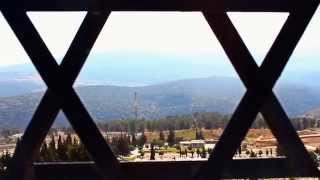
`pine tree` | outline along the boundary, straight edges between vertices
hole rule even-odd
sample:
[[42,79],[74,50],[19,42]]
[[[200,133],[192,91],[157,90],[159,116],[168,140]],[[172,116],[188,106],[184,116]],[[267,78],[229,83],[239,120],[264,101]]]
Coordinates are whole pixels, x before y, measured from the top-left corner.
[[251,150],[250,153],[250,157],[257,157],[256,153]]
[[203,132],[200,128],[200,130],[196,129],[196,139],[199,140],[203,140],[204,138]]
[[164,141],[165,141],[165,136],[162,130],[159,132],[159,140]]
[[197,157],[199,157],[201,153],[200,150],[201,149],[197,149],[196,151],[197,155]]
[[113,138],[112,136],[111,143],[111,148],[113,152],[117,157],[119,154],[118,144],[119,138],[114,136]]
[[87,151],[83,143],[80,141],[78,150],[78,157],[79,161],[90,161],[91,159],[88,152]]
[[66,139],[65,138],[65,143],[67,146],[71,146],[73,144],[71,135],[72,134],[68,133]]
[[[73,141],[72,137],[70,133],[69,132],[64,142],[64,144],[66,151],[66,157],[68,161],[71,161],[71,154],[74,153],[76,147]],[[74,158],[73,156],[72,158]]]
[[127,135],[121,135],[118,141],[117,145],[119,152],[120,155],[125,156],[129,155],[130,154],[129,147],[129,142],[127,137],[125,136]]
[[131,144],[134,146],[138,145],[137,144],[137,142],[135,133],[132,133],[131,138],[132,136],[131,140]]
[[202,147],[202,153],[201,151],[202,155],[201,153],[201,158],[206,158],[207,154],[207,153],[204,147]]
[[57,160],[56,149],[56,144],[55,139],[53,134],[52,133],[51,138],[48,148],[48,161],[55,161]]
[[42,145],[41,150],[40,148],[39,159],[41,161],[49,161],[51,160],[49,156],[50,155],[48,150],[48,146],[46,142],[45,141]]
[[10,162],[11,158],[11,157],[8,151],[4,152],[6,153],[3,152],[1,157],[0,160],[0,175],[2,175],[6,173],[6,170]]
[[203,131],[201,129],[199,132],[199,139],[203,140],[204,138]]
[[67,152],[68,160],[71,161],[80,161],[79,155],[78,152],[79,147],[78,145],[76,146],[72,145],[74,146],[71,146],[70,149],[69,147]]
[[72,142],[73,144],[73,146],[78,146],[79,144],[79,142],[76,137],[74,137]]
[[150,160],[155,160],[155,151],[154,146],[155,145],[151,144],[150,156]]
[[64,142],[62,138],[59,134],[57,145],[57,151],[58,159],[61,161],[67,161],[68,159],[67,154],[67,150],[66,146],[65,141]]
[[175,133],[173,129],[171,129],[170,128],[168,137],[167,141],[169,145],[169,146],[173,146],[175,143]]
[[139,147],[143,147],[146,142],[147,142],[147,138],[145,134],[143,133],[145,132],[143,132],[139,139]]

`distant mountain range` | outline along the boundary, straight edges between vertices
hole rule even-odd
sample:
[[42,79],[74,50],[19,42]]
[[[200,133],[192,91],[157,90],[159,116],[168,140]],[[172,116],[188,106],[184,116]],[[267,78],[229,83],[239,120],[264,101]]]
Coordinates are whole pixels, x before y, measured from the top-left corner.
[[[139,87],[111,86],[82,86],[75,88],[93,118],[98,121],[106,121],[115,119],[130,118],[134,118],[133,106],[134,102],[134,94],[136,91],[138,95],[139,113],[139,117],[149,119],[157,118],[172,115],[190,114],[193,112],[217,112],[225,114],[229,114],[233,112],[245,90],[241,82],[237,79],[229,77],[212,77],[208,78],[202,78],[181,80],[147,86]],[[29,121],[44,92],[37,92],[16,96],[0,98],[0,126],[7,126],[24,128]],[[278,96],[289,116],[297,116],[320,106],[320,89],[315,87],[302,86],[298,86],[294,84],[282,84],[275,88],[276,95]],[[63,116],[59,115],[59,120],[60,124],[64,125]]]
[[[197,61],[197,57],[182,57],[162,56],[150,54],[147,55],[143,54],[128,55],[124,53],[93,55],[89,57],[80,74],[75,84],[76,86],[83,85],[106,85],[127,86],[131,87],[136,86],[143,86],[162,83],[176,80],[215,76],[230,76],[232,73],[235,77],[235,72],[229,62],[219,58],[213,58],[213,63],[200,63]],[[31,63],[4,67],[0,67],[0,87],[6,87],[6,89],[0,88],[0,97],[20,95],[26,93],[37,91],[46,87]],[[17,88],[17,86],[24,87],[27,83],[29,88]]]
[[320,119],[320,107],[317,108],[312,110],[307,112],[307,113],[304,114],[305,117],[307,117],[315,119]]
[[[116,52],[114,53],[96,54],[90,55],[76,81],[75,86],[98,85],[109,85],[135,87],[136,86],[146,86],[184,79],[189,79],[211,77],[231,77],[239,79],[234,69],[226,56],[208,55],[199,56],[178,57],[173,55],[145,54],[133,52]],[[44,90],[46,87],[31,63],[4,67],[0,67],[0,97],[14,96]],[[304,59],[295,59],[295,63],[290,63],[283,73],[280,79],[280,84],[289,84],[307,86],[320,86],[318,82],[320,78],[320,71],[311,70],[307,63],[302,63]]]
[[[212,58],[213,63],[209,63],[211,56],[197,57],[180,57],[162,56],[150,54],[146,55],[141,54],[129,55],[125,53],[94,55],[89,57],[75,84],[76,90],[91,114],[95,120],[104,121],[108,120],[134,117],[133,109],[134,93],[138,92],[139,110],[139,117],[149,119],[157,118],[172,115],[177,115],[208,111],[229,114],[233,112],[243,94],[245,89],[228,60],[224,58]],[[0,68],[0,126],[25,127],[41,98],[46,87],[31,63]],[[320,77],[320,72],[302,70],[296,66],[301,64],[301,60],[299,64],[287,68],[274,90],[290,117],[302,115],[320,107],[320,85],[318,81]],[[64,118],[61,114],[58,119],[60,123],[64,124]],[[202,58],[201,62],[196,59]]]

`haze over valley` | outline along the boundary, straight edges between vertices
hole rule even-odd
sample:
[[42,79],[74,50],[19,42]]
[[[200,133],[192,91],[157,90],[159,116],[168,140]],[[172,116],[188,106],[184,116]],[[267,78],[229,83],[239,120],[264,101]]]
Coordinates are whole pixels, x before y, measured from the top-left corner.
[[[228,115],[234,111],[245,90],[244,86],[236,75],[231,65],[221,60],[214,64],[206,66],[199,64],[177,63],[165,58],[155,59],[155,63],[145,60],[143,64],[135,63],[117,58],[112,58],[97,56],[97,58],[91,58],[81,72],[79,78],[76,82],[75,88],[89,112],[96,121],[108,121],[118,119],[134,118],[134,92],[138,94],[139,112],[139,118],[156,119],[168,116],[191,114],[195,112],[216,112]],[[0,125],[22,128],[26,126],[41,99],[45,89],[45,85],[34,69],[31,63],[0,68],[1,77],[0,82],[1,86],[0,93]],[[284,73],[284,75],[273,89],[290,117],[301,116],[320,107],[320,86],[316,85],[318,73]],[[60,114],[58,124],[65,125],[64,116]],[[158,68],[160,64],[167,68]],[[223,68],[217,68],[218,64]]]

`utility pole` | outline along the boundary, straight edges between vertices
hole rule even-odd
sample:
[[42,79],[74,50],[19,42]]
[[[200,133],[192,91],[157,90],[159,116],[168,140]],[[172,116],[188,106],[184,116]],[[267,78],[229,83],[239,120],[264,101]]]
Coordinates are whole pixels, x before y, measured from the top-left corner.
[[133,109],[134,107],[135,120],[138,120],[138,113],[139,107],[137,95],[137,92],[135,92],[134,95],[134,100]]

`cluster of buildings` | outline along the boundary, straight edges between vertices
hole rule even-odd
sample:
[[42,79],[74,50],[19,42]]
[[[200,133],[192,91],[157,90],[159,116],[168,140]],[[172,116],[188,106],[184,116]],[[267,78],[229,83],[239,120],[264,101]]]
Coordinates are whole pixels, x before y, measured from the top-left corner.
[[16,147],[16,145],[17,139],[18,139],[22,137],[22,133],[18,133],[20,134],[15,134],[10,136],[6,138],[2,137],[0,139],[0,155],[4,154],[6,153],[13,154]]

